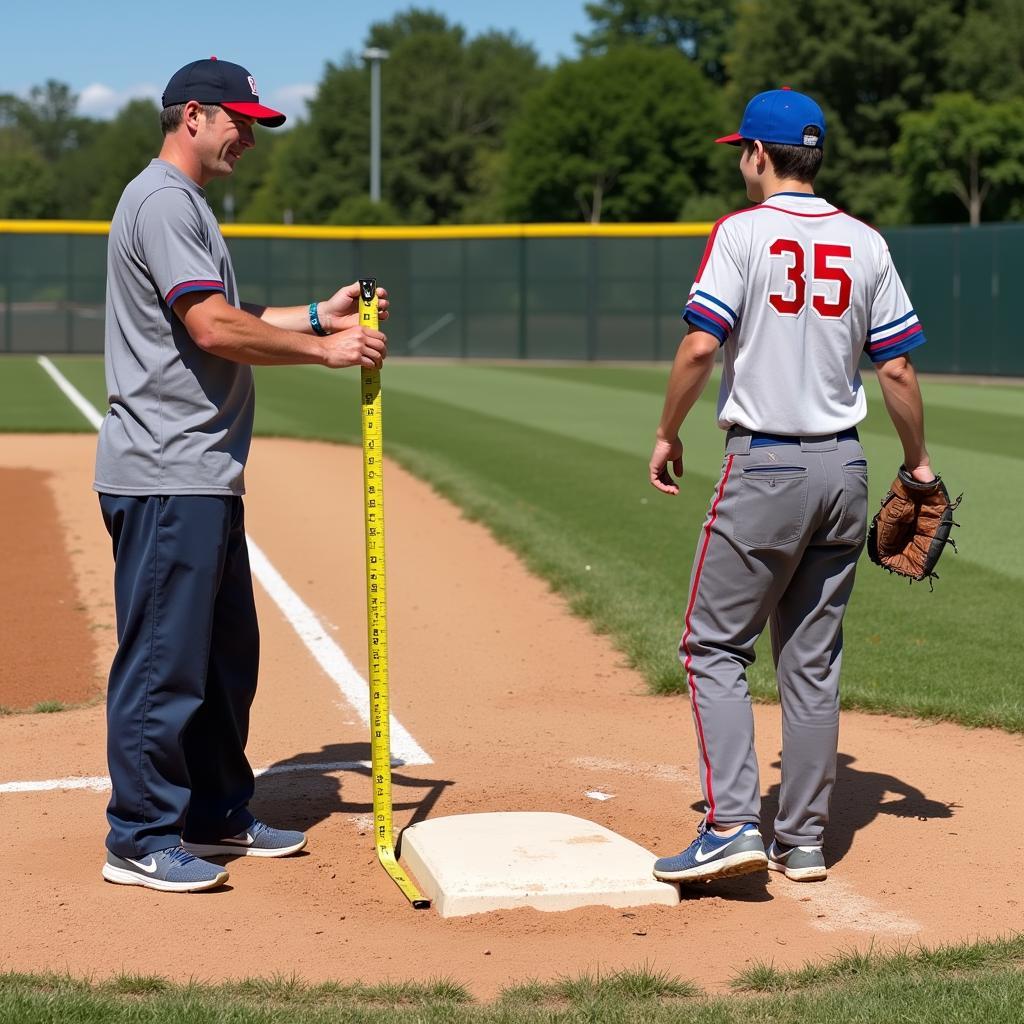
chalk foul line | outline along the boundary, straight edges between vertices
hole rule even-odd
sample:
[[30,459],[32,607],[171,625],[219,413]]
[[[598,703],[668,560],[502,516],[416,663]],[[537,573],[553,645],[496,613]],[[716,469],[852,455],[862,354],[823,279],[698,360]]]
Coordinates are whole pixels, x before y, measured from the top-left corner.
[[[254,576],[276,605],[320,667],[336,684],[346,701],[356,712],[368,729],[370,721],[369,686],[312,610],[288,584],[251,537],[247,534],[251,568]],[[401,764],[412,766],[432,764],[432,759],[392,714],[390,718],[391,758]],[[46,356],[39,356],[37,362],[63,393],[97,431],[101,427],[103,418],[93,405],[78,391]]]
[[[0,794],[82,790],[93,792],[108,792],[111,787],[110,776],[83,776],[57,779],[23,781],[0,783]],[[325,775],[346,772],[368,772],[372,766],[371,760],[316,763],[306,763],[282,764],[254,770],[255,777],[291,774],[318,774]],[[392,767],[400,768],[408,764],[392,756]]]

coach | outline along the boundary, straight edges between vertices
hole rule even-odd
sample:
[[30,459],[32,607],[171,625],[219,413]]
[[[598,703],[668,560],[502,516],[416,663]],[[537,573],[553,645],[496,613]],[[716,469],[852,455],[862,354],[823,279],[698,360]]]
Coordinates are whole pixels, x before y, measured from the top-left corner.
[[109,235],[105,338],[105,367],[109,409],[100,431],[94,485],[113,545],[118,648],[109,674],[107,753],[112,786],[104,879],[176,893],[211,888],[226,882],[227,870],[200,858],[219,855],[284,856],[304,848],[306,836],[258,822],[248,808],[255,782],[244,751],[258,671],[259,639],[244,527],[244,469],[251,441],[254,409],[253,365],[309,364],[380,367],[386,355],[386,337],[356,324],[357,283],[342,288],[326,301],[287,309],[252,306],[240,303],[230,255],[202,188],[214,178],[228,176],[255,140],[254,125],[281,126],[284,115],[260,103],[254,78],[238,65],[212,58],[191,63],[172,75],[163,96],[161,123],[164,139],[160,154],[126,187],[115,212]]

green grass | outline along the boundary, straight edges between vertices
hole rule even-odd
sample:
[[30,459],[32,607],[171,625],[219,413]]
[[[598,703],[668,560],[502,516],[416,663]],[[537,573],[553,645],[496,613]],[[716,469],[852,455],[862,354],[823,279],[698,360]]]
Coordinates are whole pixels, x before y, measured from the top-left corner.
[[54,700],[46,700],[38,702],[32,706],[31,713],[57,713],[66,710],[69,706],[60,701]]
[[961,943],[931,948],[906,946],[887,951],[872,949],[809,962],[799,969],[790,971],[779,971],[769,962],[759,961],[737,974],[732,984],[733,991],[749,993],[790,992],[846,983],[859,978],[888,979],[910,978],[925,973],[961,976],[988,971],[1017,970],[1024,968],[1024,934],[1008,939],[974,943]]
[[[722,434],[715,424],[713,384],[693,410],[684,430],[687,470],[680,495],[668,499],[646,482],[646,463],[668,372],[662,367],[422,364],[394,361],[384,372],[385,447],[388,453],[486,525],[619,647],[658,693],[682,691],[685,683],[675,657],[694,546],[721,463]],[[1017,509],[1024,506],[1024,458],[1017,442],[1024,428],[1024,387],[930,380],[923,384],[932,459],[955,493],[966,492],[955,533],[962,553],[944,555],[934,593],[921,583],[912,587],[863,561],[845,625],[843,706],[1024,732],[1024,690],[1019,652],[1024,644],[1024,547],[1017,540]],[[304,367],[257,370],[257,432],[359,444],[358,375]],[[11,406],[0,404],[0,429],[70,429],[90,428],[31,359],[12,358],[0,362],[1,395],[17,396]],[[866,379],[870,413],[860,431],[872,468],[872,507],[876,506],[900,459],[899,446],[871,376]],[[104,402],[102,363],[97,358],[58,359],[59,367],[98,407]],[[763,637],[749,679],[757,699],[776,699],[768,639]]]
[[0,1022],[90,1022],[148,1024],[223,1022],[234,1024],[324,1024],[340,1022],[447,1024],[575,1024],[585,1022],[651,1022],[655,1024],[777,1024],[780,1020],[814,1024],[914,1022],[1017,1024],[1024,1001],[1024,937],[1005,940],[968,945],[851,954],[808,964],[796,971],[778,972],[769,964],[757,965],[736,978],[733,995],[710,997],[692,984],[646,966],[605,975],[587,973],[546,983],[533,981],[510,986],[488,1005],[475,1002],[463,987],[447,978],[428,983],[308,984],[297,977],[249,979],[218,984],[174,984],[162,978],[127,974],[97,982],[56,974],[0,974]]

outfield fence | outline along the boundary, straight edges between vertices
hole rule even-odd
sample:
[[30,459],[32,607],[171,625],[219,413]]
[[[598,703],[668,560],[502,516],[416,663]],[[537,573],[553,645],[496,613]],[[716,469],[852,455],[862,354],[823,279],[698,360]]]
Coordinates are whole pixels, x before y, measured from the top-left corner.
[[[392,353],[422,356],[518,359],[657,361],[672,358],[681,333],[680,315],[711,225],[703,224],[577,225],[497,225],[420,228],[338,228],[258,225],[225,225],[243,299],[273,305],[297,304],[324,297],[340,283],[372,274],[392,292],[395,314],[387,327]],[[929,372],[1024,376],[1024,347],[1018,341],[1024,315],[1024,263],[1024,224],[892,228],[883,231],[930,341],[915,354],[915,365]],[[0,353],[94,353],[102,350],[107,223],[0,221]]]

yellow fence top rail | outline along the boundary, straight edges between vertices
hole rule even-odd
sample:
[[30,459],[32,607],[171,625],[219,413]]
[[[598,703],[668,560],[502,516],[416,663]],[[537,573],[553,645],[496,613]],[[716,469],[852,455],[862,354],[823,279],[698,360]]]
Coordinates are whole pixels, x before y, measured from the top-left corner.
[[[224,224],[221,229],[226,237],[338,240],[408,240],[508,238],[605,237],[704,237],[711,233],[713,223],[615,223],[601,224],[579,223],[553,224],[505,224],[422,226],[334,226],[255,224]],[[109,230],[109,221],[0,220],[0,234],[55,234],[106,235]]]

